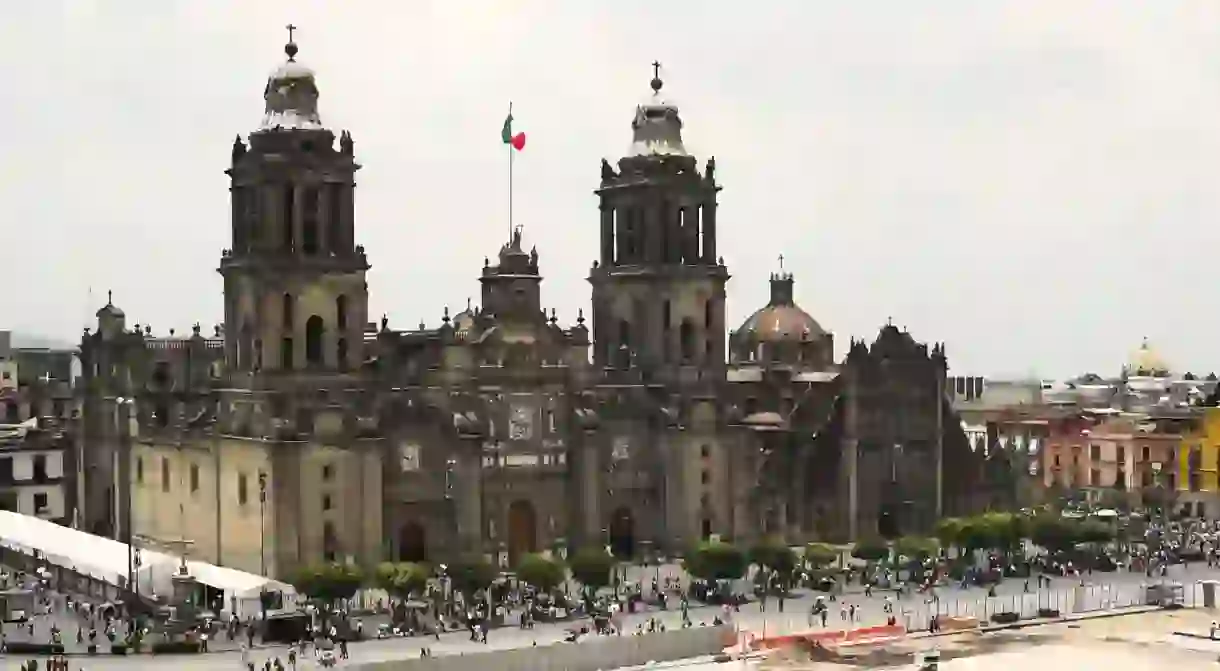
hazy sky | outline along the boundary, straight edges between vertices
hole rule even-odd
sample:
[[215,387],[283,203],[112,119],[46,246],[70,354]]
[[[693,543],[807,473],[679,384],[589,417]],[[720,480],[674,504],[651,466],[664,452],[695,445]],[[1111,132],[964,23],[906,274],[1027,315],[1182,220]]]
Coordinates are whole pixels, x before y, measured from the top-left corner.
[[389,313],[392,327],[438,322],[446,303],[456,311],[478,294],[476,276],[506,236],[506,154],[498,133],[509,100],[529,143],[516,162],[516,218],[541,254],[544,301],[567,322],[588,302],[587,271],[598,250],[597,184],[600,158],[618,159],[628,148],[634,105],[645,96],[654,58],[664,63],[665,92],[682,109],[687,147],[702,158],[715,154],[721,182],[720,247],[731,272],[729,314],[734,326],[767,300],[767,279],[782,252],[796,275],[798,301],[845,345],[850,335],[873,337],[889,315],[921,340],[945,340],[954,373],[1111,373],[1147,335],[1177,369],[1220,370],[1220,315],[1213,292],[1220,223],[1220,4],[1212,0],[808,0],[744,2],[725,0],[480,0],[400,1],[43,0],[4,3],[0,15],[0,193],[9,289],[0,295],[1,326],[74,340],[110,289],[130,320],[185,331],[196,319],[209,327],[221,316],[220,250],[228,245],[227,167],[233,136],[250,132],[262,118],[265,77],[283,60],[284,24],[298,24],[299,60],[317,70],[323,122],[353,133],[362,170],[357,195],[357,236],[372,260],[370,315]]

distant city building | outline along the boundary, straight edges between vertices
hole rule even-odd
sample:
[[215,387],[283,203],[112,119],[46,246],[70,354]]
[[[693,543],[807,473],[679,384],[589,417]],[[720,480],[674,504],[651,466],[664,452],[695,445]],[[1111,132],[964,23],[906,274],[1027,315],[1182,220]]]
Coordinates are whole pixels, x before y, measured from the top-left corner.
[[21,423],[0,425],[0,509],[17,512],[65,524],[72,524],[76,498],[74,452],[71,436],[54,426],[42,428],[36,418]]

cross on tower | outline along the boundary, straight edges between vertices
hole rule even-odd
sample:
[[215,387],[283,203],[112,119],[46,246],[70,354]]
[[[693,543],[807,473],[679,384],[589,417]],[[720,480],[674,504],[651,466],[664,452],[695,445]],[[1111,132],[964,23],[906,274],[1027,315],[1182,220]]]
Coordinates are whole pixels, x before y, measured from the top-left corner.
[[294,31],[298,28],[292,24],[287,24],[286,28],[288,32],[288,40],[291,44],[294,40]]
[[784,255],[782,253],[778,256],[779,268],[781,272],[784,270]]
[[659,79],[659,72],[661,65],[659,61],[655,61],[651,64],[654,69],[654,78]]

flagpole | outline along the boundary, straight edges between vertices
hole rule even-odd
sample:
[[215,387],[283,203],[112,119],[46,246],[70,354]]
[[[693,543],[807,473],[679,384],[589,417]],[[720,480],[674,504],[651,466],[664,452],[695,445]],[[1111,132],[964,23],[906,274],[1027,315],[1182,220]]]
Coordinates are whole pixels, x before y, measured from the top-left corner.
[[[513,233],[513,172],[514,156],[515,150],[511,142],[505,144],[509,156],[508,167],[508,239],[511,243]],[[511,118],[512,110],[512,104],[510,100],[509,111],[509,115]]]

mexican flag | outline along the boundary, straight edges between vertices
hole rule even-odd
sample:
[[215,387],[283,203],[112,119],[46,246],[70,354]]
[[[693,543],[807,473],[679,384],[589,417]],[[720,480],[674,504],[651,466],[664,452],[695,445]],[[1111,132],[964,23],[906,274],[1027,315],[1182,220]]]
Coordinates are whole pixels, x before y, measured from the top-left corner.
[[514,134],[512,127],[513,118],[511,110],[504,121],[501,134],[502,142],[507,145],[511,145],[513,149],[519,151],[523,150],[526,140],[526,136],[524,132]]

